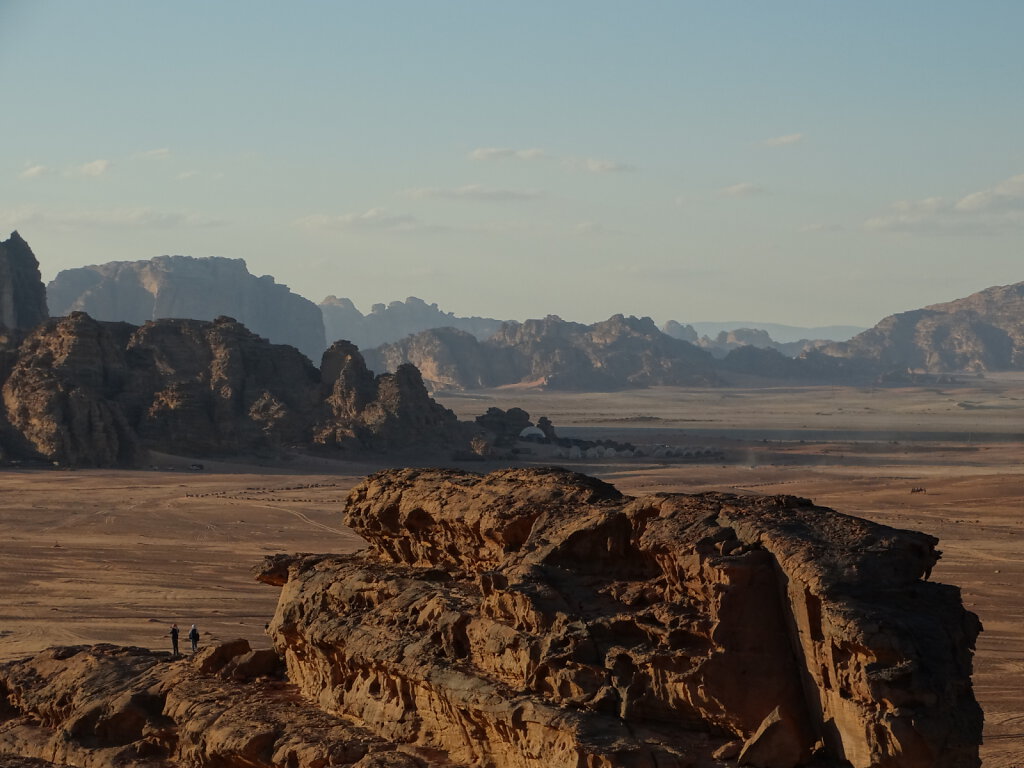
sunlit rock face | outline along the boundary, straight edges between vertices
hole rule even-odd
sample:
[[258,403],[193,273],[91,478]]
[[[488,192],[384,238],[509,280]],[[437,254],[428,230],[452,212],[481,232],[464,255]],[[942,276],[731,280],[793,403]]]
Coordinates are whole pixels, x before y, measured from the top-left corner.
[[322,709],[345,716],[386,740],[437,751],[455,764],[530,768],[572,766],[694,766],[734,764],[773,767],[852,765],[856,768],[959,768],[977,766],[982,717],[970,685],[972,650],[980,625],[962,606],[958,589],[924,580],[938,557],[935,538],[855,519],[793,497],[742,497],[720,494],[626,497],[601,481],[556,469],[508,470],[483,476],[458,471],[409,469],[374,474],[350,494],[344,520],[371,544],[367,551],[350,557],[312,556],[268,562],[262,579],[284,587],[270,630],[293,682]]

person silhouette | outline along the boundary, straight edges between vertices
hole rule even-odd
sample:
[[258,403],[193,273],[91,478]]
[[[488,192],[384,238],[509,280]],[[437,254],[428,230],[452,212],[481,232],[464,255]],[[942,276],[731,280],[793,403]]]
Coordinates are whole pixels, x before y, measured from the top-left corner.
[[193,624],[188,634],[188,638],[191,644],[191,649],[194,654],[198,648],[199,637],[199,633],[197,629],[195,624]]
[[172,645],[172,654],[175,656],[179,656],[179,630],[177,624],[173,623],[170,629],[169,633]]

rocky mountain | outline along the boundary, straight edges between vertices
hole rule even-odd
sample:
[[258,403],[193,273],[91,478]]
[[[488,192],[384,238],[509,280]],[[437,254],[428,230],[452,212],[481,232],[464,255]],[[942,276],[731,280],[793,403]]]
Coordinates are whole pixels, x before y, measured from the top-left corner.
[[847,342],[827,346],[821,351],[835,357],[868,360],[884,368],[921,370],[929,372],[1017,370],[1024,368],[1024,282],[1011,285],[992,287],[961,299],[889,316]]
[[48,319],[47,299],[36,258],[26,241],[16,231],[11,233],[8,240],[0,242],[0,328],[15,331],[31,329]]
[[672,319],[663,325],[662,330],[670,335],[677,336],[681,329],[691,329],[686,333],[692,333],[696,337],[716,338],[720,333],[748,329],[764,331],[777,343],[786,344],[811,339],[845,341],[866,329],[862,327],[845,325],[812,326],[808,327],[757,321],[693,322],[685,326]]
[[219,316],[235,317],[253,331],[275,343],[295,346],[313,361],[318,361],[326,346],[322,314],[316,305],[279,284],[269,275],[257,277],[249,273],[244,260],[211,257],[161,256],[147,261],[115,262],[61,271],[47,287],[47,295],[53,315],[63,316],[80,310],[99,320],[127,322],[136,325],[164,318],[211,320]]
[[320,370],[292,346],[271,344],[231,318],[221,317],[211,322],[192,320],[158,320],[137,327],[127,323],[100,322],[79,311],[40,326],[23,341],[0,349],[0,362],[6,360],[7,373],[2,382],[0,421],[3,455],[90,466],[132,466],[143,462],[146,449],[197,456],[250,454],[275,455],[286,448],[389,452],[461,446],[461,429],[454,415],[430,399],[416,370],[407,368],[377,377],[367,370],[356,348],[341,343],[325,352]]
[[661,333],[650,319],[616,315],[606,321],[588,325],[565,321],[556,316],[516,323],[504,323],[492,337],[482,342],[470,335],[449,329],[431,330],[366,352],[367,363],[376,370],[393,370],[402,363],[414,363],[426,380],[433,387],[467,389],[525,383],[555,389],[586,390],[609,390],[657,385],[708,385],[717,380],[712,357],[707,352]]
[[275,651],[252,651],[244,640],[211,647],[186,660],[141,649],[106,646],[61,648],[0,665],[0,754],[76,765],[217,766],[221,768],[425,768],[429,766],[527,768],[723,768],[737,764],[765,768],[978,768],[983,716],[971,689],[972,650],[981,624],[963,607],[958,589],[926,580],[939,555],[936,538],[853,518],[796,497],[665,494],[632,499],[600,480],[551,468],[499,471],[486,476],[437,468],[392,470],[369,477],[349,494],[343,519],[370,547],[353,555],[278,555],[266,558],[257,578],[282,590],[269,628]]
[[766,330],[759,328],[739,327],[720,331],[713,337],[706,335],[701,336],[693,326],[681,324],[675,321],[669,321],[663,325],[662,332],[669,336],[689,342],[708,351],[719,360],[733,350],[745,347],[754,347],[760,349],[773,349],[788,357],[795,358],[806,352],[819,349],[829,344],[828,339],[814,339],[802,338],[794,341],[784,342],[775,341]]
[[474,317],[457,317],[452,313],[441,311],[436,303],[428,304],[417,297],[410,297],[405,300],[373,305],[369,314],[363,315],[349,299],[331,295],[324,299],[320,305],[328,340],[344,339],[352,342],[363,350],[400,340],[407,336],[431,329],[452,328],[468,333],[481,340],[488,338],[500,328],[502,321],[490,318]]

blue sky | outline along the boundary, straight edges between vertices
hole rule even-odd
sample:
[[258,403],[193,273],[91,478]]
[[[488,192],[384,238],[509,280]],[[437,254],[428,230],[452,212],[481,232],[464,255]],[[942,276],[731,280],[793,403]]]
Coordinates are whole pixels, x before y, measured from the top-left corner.
[[681,320],[759,320],[801,325],[872,324],[886,314],[962,296],[988,286],[1024,281],[1024,54],[1024,3],[1014,2],[420,2],[153,2],[0,0],[0,89],[4,95],[0,173],[0,232],[18,229],[34,248],[47,280],[63,267],[174,254],[244,258],[254,274],[268,274],[317,302],[328,294],[351,297],[360,307],[415,295],[458,313],[523,319],[552,313],[589,322],[618,312]]

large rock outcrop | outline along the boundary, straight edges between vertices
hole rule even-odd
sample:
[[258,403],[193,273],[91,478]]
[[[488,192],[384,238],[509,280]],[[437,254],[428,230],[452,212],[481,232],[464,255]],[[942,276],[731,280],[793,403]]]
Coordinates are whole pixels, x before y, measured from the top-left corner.
[[626,497],[601,481],[555,469],[509,470],[481,476],[453,470],[393,470],[370,477],[349,495],[344,521],[368,541],[371,549],[358,555],[275,558],[267,562],[261,579],[284,588],[270,631],[294,683],[324,710],[344,716],[386,740],[427,748],[455,764],[509,768],[673,768],[738,764],[774,768],[825,766],[864,768],[969,768],[977,766],[982,717],[970,685],[973,643],[981,625],[962,605],[957,588],[925,581],[939,554],[931,536],[869,523],[790,497],[741,497],[719,494]]
[[830,345],[822,350],[829,356],[869,360],[884,368],[921,370],[933,373],[969,371],[1019,370],[1024,368],[1024,282],[1010,285],[992,287],[961,299],[889,316],[847,342]]
[[80,310],[99,320],[128,322],[135,325],[166,318],[210,320],[222,315],[234,317],[258,334],[276,343],[295,346],[313,361],[318,361],[326,345],[322,314],[314,303],[292,292],[269,276],[258,277],[249,273],[244,260],[215,257],[199,258],[175,255],[134,262],[112,262],[61,271],[46,289],[53,315],[62,316]]
[[252,651],[244,640],[213,646],[186,660],[137,648],[106,646],[58,648],[0,666],[0,765],[29,766],[31,757],[86,768],[115,765],[228,768],[441,768],[721,768],[734,765],[774,768],[977,768],[982,718],[970,685],[973,643],[981,626],[962,606],[958,589],[925,580],[939,556],[934,538],[849,517],[798,498],[667,494],[631,499],[600,480],[552,468],[502,471],[483,476],[448,470],[394,470],[371,476],[349,494],[344,519],[371,544],[356,555],[276,555],[259,566],[258,579],[283,588],[269,631],[277,651]]
[[382,303],[373,305],[370,312],[365,315],[357,309],[351,300],[330,295],[319,304],[328,340],[347,339],[362,349],[367,349],[394,342],[416,333],[437,328],[452,328],[468,333],[481,340],[488,338],[498,330],[503,321],[482,317],[460,317],[440,309],[436,303],[429,304],[416,297],[409,297],[404,301],[393,301],[386,305]]
[[0,242],[0,327],[12,331],[32,329],[49,318],[45,289],[42,282],[38,262],[27,242],[16,231],[11,233],[8,240]]
[[481,342],[467,334],[447,329],[428,331],[366,353],[370,366],[391,371],[401,364],[410,363],[419,368],[430,386],[455,389],[467,389],[524,383],[555,389],[582,390],[611,390],[659,385],[709,385],[718,381],[711,355],[687,342],[669,337],[658,330],[651,319],[616,315],[605,321],[589,325],[564,321],[556,316],[519,323],[506,323],[490,338]]
[[3,375],[0,444],[5,457],[37,458],[72,465],[131,466],[143,462],[146,449],[189,455],[276,455],[287,449],[340,449],[351,452],[461,448],[462,430],[454,415],[430,399],[414,368],[376,377],[366,369],[357,349],[348,344],[345,366],[339,365],[337,346],[323,356],[324,375],[294,347],[269,343],[232,318],[222,317],[210,322],[191,320],[157,320],[140,326],[96,321],[84,313],[76,312],[41,325],[20,344],[0,338],[0,371]]

